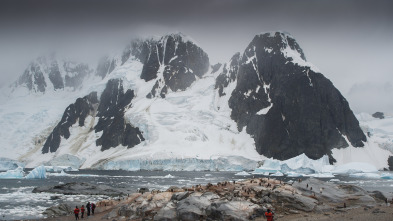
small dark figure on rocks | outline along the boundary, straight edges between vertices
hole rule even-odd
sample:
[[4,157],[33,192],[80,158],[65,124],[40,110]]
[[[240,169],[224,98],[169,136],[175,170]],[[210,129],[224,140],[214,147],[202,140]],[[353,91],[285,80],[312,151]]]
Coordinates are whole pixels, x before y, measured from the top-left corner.
[[96,206],[94,203],[91,203],[92,216],[93,214],[94,216],[94,213]]
[[86,205],[87,212],[87,216],[90,216],[90,213],[91,205],[89,201]]
[[81,217],[83,220],[84,216],[85,208],[83,204],[81,207]]
[[76,206],[75,210],[74,208],[75,219],[78,220],[79,218],[79,208]]
[[273,221],[274,213],[269,209],[268,208],[266,213],[265,211],[265,216],[267,220],[268,221]]

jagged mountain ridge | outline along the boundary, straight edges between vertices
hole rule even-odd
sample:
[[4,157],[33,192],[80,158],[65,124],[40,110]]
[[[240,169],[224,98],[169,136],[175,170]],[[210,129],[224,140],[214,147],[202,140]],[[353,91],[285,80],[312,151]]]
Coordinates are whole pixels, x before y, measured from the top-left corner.
[[79,89],[83,84],[84,79],[90,75],[93,71],[89,67],[87,64],[73,61],[65,59],[58,58],[56,54],[53,53],[48,56],[42,56],[31,62],[27,68],[24,72],[19,78],[12,86],[13,89],[20,87],[26,87],[30,91],[34,93],[44,93],[48,90],[62,90],[66,88],[71,88],[74,90]]
[[[334,162],[331,149],[348,146],[361,146],[366,140],[346,101],[328,80],[312,69],[306,61],[302,50],[293,38],[286,34],[277,32],[256,36],[244,52],[234,55],[228,64],[216,65],[208,71],[209,66],[207,54],[185,36],[177,34],[165,36],[157,40],[152,39],[132,41],[121,54],[115,57],[104,57],[97,67],[95,74],[101,78],[105,87],[98,91],[101,96],[100,103],[107,88],[116,88],[110,82],[121,82],[127,92],[121,92],[121,96],[128,94],[125,105],[118,106],[117,92],[108,94],[106,105],[99,114],[109,110],[117,110],[103,116],[90,114],[84,125],[75,123],[71,127],[71,139],[62,138],[57,150],[55,147],[47,161],[54,160],[69,153],[66,146],[72,144],[73,150],[76,143],[80,148],[72,153],[80,158],[90,154],[94,160],[84,159],[83,167],[107,168],[107,162],[136,157],[149,149],[163,159],[171,157],[167,154],[177,151],[191,157],[186,152],[198,153],[203,151],[204,146],[214,146],[218,154],[233,153],[255,159],[261,154],[266,156],[284,159],[304,152],[313,159],[327,153]],[[333,119],[333,125],[326,127],[326,133],[331,133],[335,123],[339,130],[330,137],[322,136],[311,139],[316,134],[302,134],[310,126],[303,122],[296,122],[300,116],[307,119],[307,114],[294,113],[288,114],[291,110],[300,107],[298,103],[286,108],[283,101],[293,101],[308,95],[310,88],[329,89],[324,96],[338,100],[340,116],[345,115],[350,121]],[[76,141],[81,138],[76,136],[85,126],[90,124],[81,144]],[[197,148],[190,150],[179,150],[173,147],[177,145],[184,147],[193,145],[198,142]],[[280,86],[280,82],[298,89],[298,94],[291,91],[285,92],[286,86]],[[292,132],[300,131],[296,136],[288,140],[286,129]],[[239,148],[239,140],[251,147],[244,149]],[[228,130],[220,133],[217,139],[213,138],[215,130]],[[284,124],[276,127],[277,122],[292,122],[290,127]],[[194,96],[201,96],[198,103],[190,100]],[[317,124],[318,117],[310,117],[310,121]],[[230,150],[231,145],[238,148],[240,152]],[[185,125],[180,121],[200,123]],[[132,142],[124,142],[127,137],[133,137]],[[286,145],[277,145],[277,141],[283,140]],[[347,136],[349,143],[341,136],[338,132]],[[302,145],[291,145],[298,140]],[[299,112],[307,112],[310,107],[305,108]],[[209,124],[214,124],[211,129],[205,126]],[[324,131],[324,125],[320,125],[320,131]],[[332,137],[332,143],[324,143]],[[113,156],[114,151],[123,153]],[[167,141],[165,136],[173,137]],[[257,70],[261,70],[260,74],[255,74]],[[326,104],[319,102],[316,106]],[[195,115],[192,110],[198,110]],[[218,144],[224,148],[217,148]],[[283,112],[287,115],[277,114]],[[305,87],[305,91],[300,90]],[[333,95],[328,94],[333,91]]]

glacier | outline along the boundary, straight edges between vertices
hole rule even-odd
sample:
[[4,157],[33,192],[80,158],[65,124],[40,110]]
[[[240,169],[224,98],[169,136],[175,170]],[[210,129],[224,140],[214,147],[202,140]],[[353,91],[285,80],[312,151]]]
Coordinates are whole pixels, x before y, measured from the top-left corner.
[[173,171],[236,171],[251,170],[255,169],[257,165],[257,161],[247,159],[243,157],[237,156],[231,156],[229,157],[220,157],[217,159],[207,159],[187,158],[181,159],[177,158],[165,159],[147,160],[135,159],[116,161],[109,161],[102,164],[96,167],[96,169],[113,170],[117,170],[121,169],[130,171],[147,170],[154,171],[152,170]]
[[21,162],[7,158],[1,157],[0,160],[0,171],[4,171],[17,169],[19,167],[25,167],[25,164]]
[[45,179],[46,177],[46,170],[44,166],[43,165],[35,168],[31,171],[30,172],[25,178],[28,179]]

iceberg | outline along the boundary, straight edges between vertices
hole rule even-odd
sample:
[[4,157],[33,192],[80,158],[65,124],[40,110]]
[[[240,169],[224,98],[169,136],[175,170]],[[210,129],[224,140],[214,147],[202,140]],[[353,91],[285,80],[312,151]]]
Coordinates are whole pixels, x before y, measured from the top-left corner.
[[382,177],[379,174],[375,173],[355,173],[353,174],[349,174],[349,177],[364,178],[376,179],[380,179]]
[[38,167],[37,167],[30,172],[25,178],[28,179],[45,179],[46,177],[46,170],[44,166],[43,165]]
[[241,172],[239,172],[234,175],[239,176],[247,176],[252,175],[244,171]]
[[58,173],[64,171],[78,171],[78,169],[75,169],[70,166],[45,166],[46,173],[47,172],[54,172]]
[[281,161],[273,159],[266,159],[261,167],[255,169],[253,173],[256,174],[262,174],[266,172],[275,173],[279,171],[282,173],[287,173],[292,174],[292,172],[298,174],[311,174],[324,172],[328,169],[330,165],[329,163],[329,159],[327,155],[325,155],[321,158],[317,160],[313,160],[309,158],[304,154],[300,155],[284,161]]
[[382,173],[381,176],[382,179],[393,179],[393,173]]
[[258,174],[275,173],[279,171],[281,171],[281,167],[280,162],[279,160],[270,159],[266,159],[261,167],[255,169],[253,173],[254,174]]
[[330,165],[329,163],[329,159],[327,155],[325,155],[321,158],[316,160],[313,160],[309,158],[304,153],[300,155],[289,159],[284,161],[282,161],[281,166],[282,167],[286,165],[290,170],[290,171],[294,171],[298,173],[303,173],[307,174],[319,172],[323,172],[324,166]]
[[14,170],[9,170],[5,172],[1,172],[0,175],[0,179],[16,179],[23,178],[24,176],[23,167],[19,167]]
[[301,174],[294,172],[288,172],[286,173],[287,177],[303,177],[303,174]]
[[20,167],[24,168],[25,166],[25,164],[17,161],[15,160],[10,159],[2,157],[0,159],[0,171],[5,171],[18,169],[16,168]]
[[279,177],[280,176],[284,176],[284,174],[279,171],[277,171],[277,172],[271,175],[272,176]]
[[337,166],[331,171],[334,174],[345,174],[364,173],[374,173],[378,172],[378,169],[374,166],[370,164],[366,163],[358,162],[353,162],[349,163]]
[[317,174],[312,174],[306,176],[308,176],[318,178],[334,178],[335,176],[331,173],[315,173]]

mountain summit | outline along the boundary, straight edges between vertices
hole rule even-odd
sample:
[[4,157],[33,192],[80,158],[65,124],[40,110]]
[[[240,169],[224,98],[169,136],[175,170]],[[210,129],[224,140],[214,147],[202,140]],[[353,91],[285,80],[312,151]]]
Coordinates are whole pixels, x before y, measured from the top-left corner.
[[231,66],[231,70],[237,70],[236,76],[237,82],[229,100],[229,106],[232,110],[231,117],[237,124],[240,131],[244,129],[253,136],[258,153],[281,160],[287,159],[304,153],[312,159],[319,159],[325,154],[329,154],[331,162],[335,161],[331,155],[331,149],[348,147],[350,144],[356,147],[363,147],[366,138],[359,126],[359,123],[350,109],[347,101],[328,79],[316,71],[312,65],[308,63],[302,50],[294,38],[286,33],[277,32],[256,35],[236,63]]

